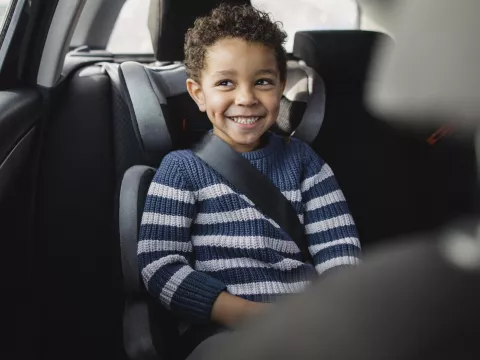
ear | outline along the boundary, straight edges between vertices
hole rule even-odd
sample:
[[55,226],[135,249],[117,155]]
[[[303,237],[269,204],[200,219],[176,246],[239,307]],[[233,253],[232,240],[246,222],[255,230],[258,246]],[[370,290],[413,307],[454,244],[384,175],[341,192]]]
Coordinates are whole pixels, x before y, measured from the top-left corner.
[[205,98],[201,85],[194,80],[189,78],[186,82],[187,90],[190,95],[194,101],[195,101],[201,112],[205,112],[206,111],[205,102]]

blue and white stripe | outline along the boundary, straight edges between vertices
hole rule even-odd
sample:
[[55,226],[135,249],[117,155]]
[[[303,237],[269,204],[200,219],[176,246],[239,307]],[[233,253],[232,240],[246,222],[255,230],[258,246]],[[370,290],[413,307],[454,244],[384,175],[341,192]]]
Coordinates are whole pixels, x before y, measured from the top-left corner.
[[273,220],[268,218],[245,196],[236,191],[231,185],[189,151],[177,151],[166,156],[155,176],[148,192],[138,246],[138,259],[143,279],[150,293],[157,298],[168,308],[192,321],[208,321],[213,303],[222,290],[250,300],[268,302],[282,296],[303,291],[316,271],[320,274],[335,267],[358,264],[360,253],[360,246],[353,219],[348,210],[345,198],[334,178],[333,172],[308,146],[295,139],[286,145],[280,137],[271,134],[268,146],[260,150],[243,154],[250,162],[271,179],[296,210],[299,218],[305,227],[305,238],[314,262],[313,266],[302,262],[299,248]]

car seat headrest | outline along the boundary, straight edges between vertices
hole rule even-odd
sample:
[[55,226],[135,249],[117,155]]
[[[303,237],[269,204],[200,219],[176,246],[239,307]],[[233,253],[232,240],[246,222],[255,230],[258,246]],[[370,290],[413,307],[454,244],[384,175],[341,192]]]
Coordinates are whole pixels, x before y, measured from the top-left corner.
[[159,61],[182,61],[184,58],[184,43],[186,31],[192,26],[197,17],[208,15],[212,10],[222,3],[227,3],[243,5],[244,4],[250,4],[250,0],[206,0],[198,1],[176,0],[151,0],[149,14],[148,25],[156,58]]
[[292,135],[308,143],[313,142],[319,132],[324,119],[326,95],[324,83],[322,79],[313,69],[293,62],[289,62],[287,68],[286,86],[282,97],[279,114],[277,121],[272,130],[283,135]]
[[[197,106],[187,93],[186,86],[187,77],[185,67],[180,63],[159,67],[148,67],[135,62],[124,62],[119,67],[119,75],[122,84],[124,97],[130,112],[137,138],[141,149],[145,155],[146,165],[157,166],[165,154],[176,148],[189,146],[211,128],[211,124],[206,115],[198,110]],[[287,136],[293,135],[309,143],[313,141],[317,135],[323,122],[325,107],[325,89],[322,79],[311,68],[295,63],[289,63],[287,67],[287,83],[281,102],[277,122],[272,129],[276,133]]]
[[327,91],[331,91],[345,86],[362,89],[367,75],[371,58],[377,42],[380,38],[388,38],[388,36],[377,32],[357,30],[322,30],[318,31],[301,31],[296,33],[294,40],[294,45],[293,52],[296,57],[304,61],[306,65],[313,68],[324,80],[327,87]]

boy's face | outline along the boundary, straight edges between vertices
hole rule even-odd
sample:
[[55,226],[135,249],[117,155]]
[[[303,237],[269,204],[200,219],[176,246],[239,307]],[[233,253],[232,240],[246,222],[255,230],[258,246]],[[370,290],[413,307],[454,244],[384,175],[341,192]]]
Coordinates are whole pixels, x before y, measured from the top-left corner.
[[201,74],[201,85],[191,79],[187,79],[187,89],[201,111],[206,112],[214,128],[214,133],[225,141],[239,152],[245,152],[253,150],[259,145],[261,136],[276,122],[279,110],[280,102],[285,84],[281,81],[274,51],[262,44],[249,42],[237,38],[221,39],[207,50],[204,69]]

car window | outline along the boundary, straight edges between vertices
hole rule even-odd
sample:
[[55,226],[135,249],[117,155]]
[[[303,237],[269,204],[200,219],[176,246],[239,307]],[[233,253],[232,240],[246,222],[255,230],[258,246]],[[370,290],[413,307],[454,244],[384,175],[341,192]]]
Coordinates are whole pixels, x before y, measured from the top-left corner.
[[144,53],[149,54],[153,53],[153,49],[150,35],[148,27],[148,16],[150,0],[127,0],[122,8],[111,35],[107,47],[107,51],[114,53]]
[[252,5],[259,9],[271,13],[274,19],[281,22],[288,35],[287,42],[285,46],[288,53],[293,50],[293,44],[294,36],[297,31],[304,30],[337,29],[351,29],[358,28],[358,20],[359,14],[356,0],[258,0],[251,0]]
[[[252,5],[260,9],[271,13],[275,20],[282,22],[284,30],[288,33],[286,48],[288,52],[292,51],[295,32],[301,30],[330,29],[352,29],[358,27],[358,9],[356,0],[251,0]],[[150,0],[127,0],[119,16],[110,38],[107,50],[116,53],[153,53],[149,31],[147,25]]]

